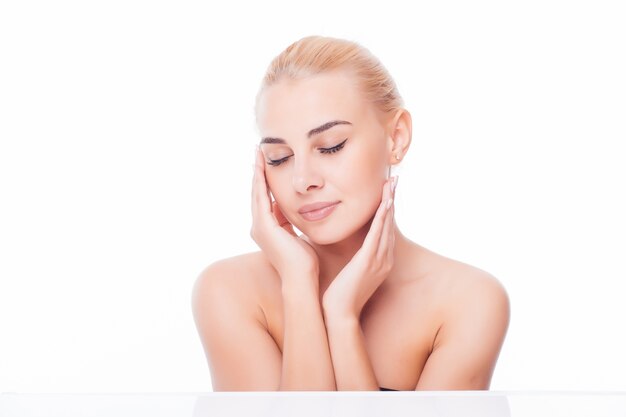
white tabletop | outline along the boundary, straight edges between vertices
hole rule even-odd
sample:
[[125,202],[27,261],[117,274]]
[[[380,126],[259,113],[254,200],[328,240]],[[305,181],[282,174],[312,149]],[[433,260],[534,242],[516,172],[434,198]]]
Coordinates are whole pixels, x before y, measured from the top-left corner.
[[6,393],[0,394],[0,417],[51,416],[76,417],[125,416],[175,417],[242,416],[293,416],[304,417],[309,416],[366,417],[370,416],[471,417],[503,417],[507,416],[520,417],[556,417],[561,416],[626,417],[626,391],[613,392],[547,391],[485,391],[347,392],[230,392],[175,394],[30,394]]

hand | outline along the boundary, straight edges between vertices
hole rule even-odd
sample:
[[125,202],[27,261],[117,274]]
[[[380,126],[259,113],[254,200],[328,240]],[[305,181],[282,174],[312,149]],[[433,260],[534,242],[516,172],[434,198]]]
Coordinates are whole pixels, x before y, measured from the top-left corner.
[[295,232],[292,225],[286,218],[275,201],[271,203],[271,197],[265,175],[265,160],[262,152],[257,145],[255,156],[254,176],[252,186],[252,212],[253,220],[250,235],[259,246],[282,278],[293,275],[300,276],[314,276],[316,280],[315,285],[319,286],[319,260],[316,252],[307,242],[299,237]]
[[325,312],[334,315],[350,318],[358,318],[364,305],[386,278],[393,267],[395,239],[393,223],[394,219],[394,205],[387,209],[388,201],[393,202],[397,180],[397,176],[387,180],[383,186],[382,200],[378,208],[368,232],[361,247],[349,262],[334,279],[324,294],[322,303]]

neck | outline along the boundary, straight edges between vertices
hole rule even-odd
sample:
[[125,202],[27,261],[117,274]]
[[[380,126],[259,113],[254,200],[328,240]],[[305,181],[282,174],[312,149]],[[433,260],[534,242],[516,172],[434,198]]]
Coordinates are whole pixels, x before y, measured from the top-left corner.
[[[371,224],[373,218],[359,230],[348,238],[336,243],[325,245],[321,245],[314,243],[305,236],[301,236],[315,249],[319,259],[319,288],[321,296],[339,273],[348,263],[362,246]],[[405,237],[402,235],[394,221],[393,228],[393,233],[395,234],[394,259],[400,259],[399,254],[402,249],[405,245]]]

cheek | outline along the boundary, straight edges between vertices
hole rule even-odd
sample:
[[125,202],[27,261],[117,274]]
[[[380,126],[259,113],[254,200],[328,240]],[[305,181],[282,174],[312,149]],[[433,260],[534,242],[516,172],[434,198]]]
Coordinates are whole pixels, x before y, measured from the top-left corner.
[[363,150],[357,158],[354,169],[351,173],[352,188],[357,195],[355,196],[359,203],[369,210],[376,210],[381,200],[383,192],[383,186],[388,174],[388,167],[386,159],[385,149],[378,147],[370,147]]
[[266,180],[273,199],[277,202],[283,213],[291,222],[294,218],[290,218],[290,214],[293,209],[293,204],[291,200],[293,193],[293,189],[291,179],[291,177],[282,175],[282,173],[270,173],[266,172]]
[[358,155],[341,169],[341,175],[336,176],[335,183],[340,193],[344,198],[349,207],[348,212],[357,215],[359,221],[363,221],[371,212],[375,212],[382,198],[382,189],[386,176],[386,168],[376,159],[381,159],[374,155]]
[[384,147],[377,147],[372,146],[359,149],[351,155],[343,171],[351,177],[351,181],[356,185],[364,186],[371,189],[373,185],[383,182],[386,178],[388,173],[388,168],[385,151]]
[[277,194],[280,195],[281,193],[281,185],[280,179],[278,176],[270,174],[266,171],[266,181],[269,189],[271,193],[274,197],[275,199]]

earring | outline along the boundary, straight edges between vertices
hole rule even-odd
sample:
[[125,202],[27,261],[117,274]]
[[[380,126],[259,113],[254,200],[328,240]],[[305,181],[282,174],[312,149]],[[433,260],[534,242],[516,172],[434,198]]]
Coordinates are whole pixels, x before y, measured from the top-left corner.
[[396,160],[400,161],[399,160],[401,159],[399,155],[397,153],[395,156]]

